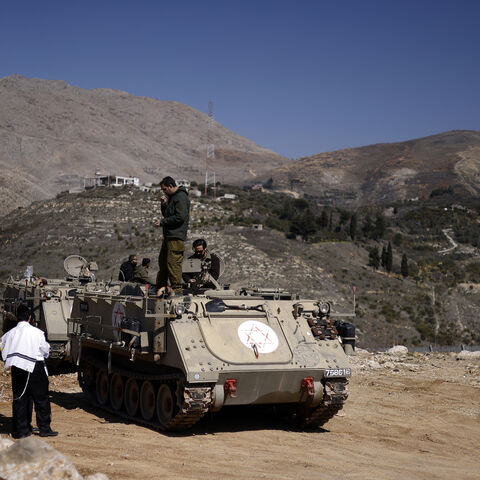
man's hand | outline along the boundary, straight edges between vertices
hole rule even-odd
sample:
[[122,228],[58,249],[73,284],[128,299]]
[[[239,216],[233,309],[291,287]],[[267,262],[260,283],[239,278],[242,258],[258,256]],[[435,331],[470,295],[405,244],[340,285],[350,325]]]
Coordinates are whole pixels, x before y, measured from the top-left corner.
[[159,299],[167,297],[171,294],[173,293],[173,291],[170,287],[166,286],[167,287],[163,286],[157,290],[157,294],[156,295],[157,299]]
[[162,195],[160,198],[161,205],[163,205],[167,203],[168,199],[169,198],[165,195]]
[[156,227],[160,227],[161,226],[161,222],[162,221],[158,220],[154,222],[153,221],[153,225]]

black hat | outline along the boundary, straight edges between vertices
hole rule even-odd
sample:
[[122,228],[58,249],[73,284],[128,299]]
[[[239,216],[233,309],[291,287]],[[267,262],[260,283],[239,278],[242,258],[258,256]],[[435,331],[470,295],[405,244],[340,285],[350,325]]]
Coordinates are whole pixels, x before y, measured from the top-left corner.
[[31,309],[25,304],[23,303],[18,306],[17,311],[17,320],[20,321],[28,321],[29,317],[33,316],[33,313]]
[[150,259],[148,258],[143,258],[142,261],[142,266],[146,266],[150,263]]

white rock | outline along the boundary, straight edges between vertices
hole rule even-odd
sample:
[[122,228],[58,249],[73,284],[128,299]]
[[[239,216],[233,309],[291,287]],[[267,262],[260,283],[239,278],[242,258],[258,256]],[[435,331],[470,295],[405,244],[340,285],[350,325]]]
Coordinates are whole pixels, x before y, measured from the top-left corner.
[[1,452],[11,446],[14,442],[8,438],[1,436],[0,439],[0,452]]
[[392,362],[385,362],[383,365],[384,368],[396,368],[396,364]]
[[368,366],[373,369],[377,369],[382,368],[382,367],[379,362],[378,362],[374,360],[369,360],[368,362]]
[[357,347],[356,346],[355,351],[358,354],[368,355],[372,355],[370,354],[372,353],[364,349]]
[[[11,480],[34,480],[38,479],[61,480],[82,480],[83,476],[79,474],[74,465],[63,455],[43,440],[31,436],[11,443],[10,446],[0,452],[0,478]],[[104,480],[108,478],[104,476],[94,476],[89,480]]]
[[480,358],[480,351],[471,351],[463,350],[457,354],[457,358]]
[[386,353],[391,354],[398,355],[402,355],[408,353],[408,348],[404,346],[398,345],[395,346],[387,350]]

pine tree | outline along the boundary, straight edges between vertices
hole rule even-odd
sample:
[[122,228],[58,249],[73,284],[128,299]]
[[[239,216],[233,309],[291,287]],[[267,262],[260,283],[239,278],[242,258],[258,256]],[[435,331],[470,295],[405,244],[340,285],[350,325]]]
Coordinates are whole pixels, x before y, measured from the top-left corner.
[[385,230],[385,219],[382,214],[378,213],[376,217],[375,225],[373,233],[373,238],[377,240],[383,237]]
[[385,245],[384,245],[382,249],[381,258],[381,266],[384,268],[386,268],[387,262],[387,249]]
[[292,220],[290,224],[290,232],[296,235],[301,235],[303,240],[308,240],[309,236],[315,234],[316,231],[315,226],[311,221],[312,215],[311,211],[307,209],[304,213],[299,215]]
[[356,214],[353,214],[351,217],[350,221],[349,234],[353,242],[356,236],[357,224],[357,218]]
[[385,267],[387,272],[391,272],[392,271],[393,259],[393,254],[391,244],[389,241],[387,249],[386,263]]
[[341,225],[344,225],[351,217],[350,213],[348,211],[341,209],[339,211],[340,216],[339,221],[340,226]]
[[406,278],[409,274],[408,267],[408,262],[406,254],[404,254],[402,255],[401,266],[401,272],[402,276]]
[[362,232],[365,237],[369,238],[372,234],[374,227],[371,217],[367,214],[364,220],[364,222],[362,226]]
[[290,220],[294,218],[295,216],[295,212],[294,210],[292,201],[290,199],[286,199],[284,202],[282,210],[280,216],[281,219],[286,219]]
[[327,214],[325,210],[323,210],[321,214],[320,221],[320,225],[322,229],[325,229],[328,225],[328,218]]
[[370,248],[369,257],[369,261],[368,265],[373,267],[376,271],[378,268],[380,264],[379,251],[377,246]]

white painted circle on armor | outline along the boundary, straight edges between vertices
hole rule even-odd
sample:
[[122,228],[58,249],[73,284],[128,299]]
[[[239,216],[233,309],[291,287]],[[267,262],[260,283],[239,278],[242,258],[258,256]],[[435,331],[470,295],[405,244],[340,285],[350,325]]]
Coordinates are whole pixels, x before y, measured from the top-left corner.
[[274,351],[278,348],[279,342],[277,335],[272,328],[265,324],[257,321],[250,320],[242,323],[238,328],[238,336],[241,341],[247,348],[252,349],[254,344],[255,345],[259,353],[270,353]]
[[197,380],[200,378],[200,375],[197,373],[194,374],[194,379]]
[[113,309],[112,314],[112,326],[115,327],[121,327],[121,323],[122,321],[125,317],[125,307],[120,302],[116,302]]
[[20,300],[24,300],[25,296],[25,292],[24,289],[20,289],[18,293],[18,299]]

